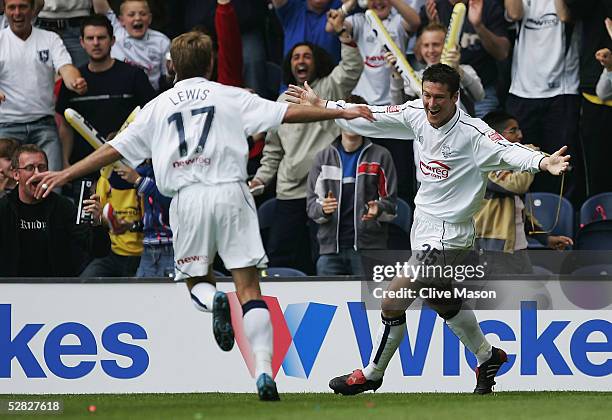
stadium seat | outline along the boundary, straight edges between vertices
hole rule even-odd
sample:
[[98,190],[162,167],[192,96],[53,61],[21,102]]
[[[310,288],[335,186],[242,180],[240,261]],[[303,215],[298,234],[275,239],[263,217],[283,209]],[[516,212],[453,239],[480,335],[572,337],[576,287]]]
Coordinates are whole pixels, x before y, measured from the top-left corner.
[[276,205],[276,198],[271,198],[260,205],[257,212],[258,214],[259,227],[260,233],[264,247],[267,252],[267,244],[270,229],[274,222],[275,211]]
[[582,276],[612,276],[612,264],[595,264],[597,265],[592,265],[579,268],[572,272],[573,275]]
[[412,222],[412,217],[413,211],[410,205],[399,197],[397,200],[397,217],[390,222],[389,231],[388,248],[398,250],[410,250],[410,233]]
[[606,192],[591,197],[586,200],[581,207],[579,217],[580,228],[595,221],[608,219],[608,214],[612,219],[612,192]]
[[[556,220],[558,206],[560,198],[558,194],[548,193],[528,193],[525,197],[525,208],[527,212],[532,212],[536,219],[540,224],[544,231],[552,231],[551,233],[557,235],[564,235],[573,238],[574,228],[574,210],[572,204],[566,199],[561,197],[560,207],[558,220]],[[536,240],[528,236],[529,249],[540,249],[545,247]],[[527,219],[527,230],[532,229]]]
[[578,231],[576,239],[576,246],[578,250],[612,250],[612,220],[600,220],[587,224]]
[[291,268],[283,267],[270,267],[261,271],[262,277],[306,277],[306,274],[299,270]]

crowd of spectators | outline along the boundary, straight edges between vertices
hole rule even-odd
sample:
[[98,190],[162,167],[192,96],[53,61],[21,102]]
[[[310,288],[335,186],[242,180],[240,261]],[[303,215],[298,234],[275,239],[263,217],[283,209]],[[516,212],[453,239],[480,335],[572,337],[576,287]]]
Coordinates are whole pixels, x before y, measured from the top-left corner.
[[[550,153],[567,144],[573,165],[562,185],[553,176],[491,172],[483,209],[476,219],[482,248],[514,252],[525,248],[525,216],[524,194],[529,191],[563,194],[577,207],[589,196],[612,190],[607,161],[612,151],[612,0],[463,0],[468,9],[458,44],[442,57],[443,43],[454,5],[461,0],[137,0],[0,0],[0,221],[2,274],[16,276],[172,276],[172,231],[168,221],[169,200],[158,192],[150,162],[134,169],[121,165],[90,175],[98,187],[85,195],[86,206],[94,215],[91,227],[75,223],[81,179],[39,202],[33,198],[25,181],[37,171],[62,169],[92,152],[92,147],[63,117],[67,107],[78,111],[104,138],[114,135],[135,107],[143,105],[173,84],[174,73],[169,52],[170,39],[189,30],[200,30],[214,37],[216,56],[213,78],[220,83],[242,87],[269,99],[285,100],[286,85],[308,83],[321,97],[390,106],[419,96],[392,68],[396,58],[380,46],[364,11],[374,11],[418,74],[443,60],[461,73],[460,107],[471,116],[482,118],[505,137]],[[249,137],[249,184],[259,203],[275,197],[274,221],[265,243],[271,266],[293,267],[309,274],[360,274],[360,250],[387,248],[388,223],[396,214],[397,197],[412,204],[419,183],[419,159],[409,142],[392,139],[369,139],[346,132],[330,121],[280,126],[280,130]],[[540,238],[547,247],[559,249],[572,245],[572,238],[549,236]],[[45,256],[38,264],[27,265],[38,253]]]

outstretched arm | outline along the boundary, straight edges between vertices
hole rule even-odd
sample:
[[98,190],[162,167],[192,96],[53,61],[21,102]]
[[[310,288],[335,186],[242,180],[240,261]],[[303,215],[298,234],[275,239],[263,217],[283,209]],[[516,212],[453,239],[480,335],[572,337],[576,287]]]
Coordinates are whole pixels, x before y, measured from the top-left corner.
[[[296,104],[309,105],[314,108],[326,108],[329,110],[350,112],[351,110],[367,108],[373,117],[362,119],[356,119],[350,122],[338,119],[336,123],[342,128],[358,134],[370,137],[405,139],[414,139],[414,132],[404,117],[404,108],[412,106],[408,103],[401,106],[367,106],[352,104],[348,104],[343,101],[334,102],[319,98],[306,81],[304,87],[290,85],[286,93],[289,96],[288,101]],[[352,118],[344,118],[348,120]]]
[[309,106],[290,104],[283,119],[283,123],[301,123],[318,121],[336,119],[352,120],[361,117],[369,121],[375,121],[369,108],[365,106],[358,106],[346,109],[329,109]]
[[27,185],[38,182],[35,192],[35,196],[39,199],[48,196],[51,190],[64,185],[71,180],[76,179],[93,172],[122,158],[118,151],[108,144],[105,144],[94,152],[75,164],[59,172],[50,172],[36,173],[27,181]]

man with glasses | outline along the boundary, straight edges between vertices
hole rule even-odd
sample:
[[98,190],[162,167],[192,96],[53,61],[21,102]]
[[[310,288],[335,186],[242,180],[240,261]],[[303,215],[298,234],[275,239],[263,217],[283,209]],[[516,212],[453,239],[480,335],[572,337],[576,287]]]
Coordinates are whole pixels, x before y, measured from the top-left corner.
[[15,152],[12,159],[13,177],[18,186],[0,201],[0,277],[65,277],[78,275],[91,256],[102,256],[109,252],[110,246],[109,238],[105,228],[100,225],[101,206],[97,196],[93,195],[89,199],[84,201],[85,209],[91,214],[94,221],[93,225],[77,224],[77,209],[68,199],[52,192],[44,199],[36,199],[34,195],[37,183],[26,185],[26,181],[36,173],[48,171],[47,155],[36,145],[21,145]]
[[[477,246],[482,250],[504,252],[496,263],[488,266],[494,266],[498,272],[511,273],[530,273],[532,269],[528,257],[519,251],[524,251],[528,248],[527,235],[531,232],[542,232],[543,230],[525,207],[524,196],[528,191],[534,179],[534,173],[505,170],[489,172],[483,208],[475,215],[475,224],[477,239]],[[516,118],[504,111],[494,111],[487,114],[483,119],[490,127],[502,134],[505,139],[512,143],[521,143],[523,139],[522,131]],[[542,234],[532,236],[549,248],[561,250],[574,244],[570,237]],[[526,146],[538,150],[534,145]]]

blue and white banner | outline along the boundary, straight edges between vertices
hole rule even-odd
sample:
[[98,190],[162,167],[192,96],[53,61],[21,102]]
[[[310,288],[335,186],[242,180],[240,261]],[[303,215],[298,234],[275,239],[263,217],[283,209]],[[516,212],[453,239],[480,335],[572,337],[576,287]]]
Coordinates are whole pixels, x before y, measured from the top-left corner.
[[[197,311],[190,301],[184,284],[157,283],[95,284],[0,284],[0,393],[36,394],[43,393],[204,392],[254,392],[251,355],[242,330],[240,309],[234,294],[230,295],[238,344],[228,354],[219,350],[213,338],[210,315]],[[327,392],[330,378],[363,367],[369,360],[380,319],[379,311],[366,311],[360,300],[362,286],[356,281],[311,281],[281,282],[269,281],[261,285],[270,309],[275,331],[274,371],[280,392]],[[477,311],[476,315],[490,342],[508,352],[509,362],[502,367],[495,390],[581,390],[612,391],[612,310],[537,310],[535,302],[525,301],[519,311]],[[380,392],[471,392],[475,385],[474,358],[433,311],[424,309],[407,311],[407,335],[390,364]],[[220,283],[220,289],[233,290],[231,283]]]

